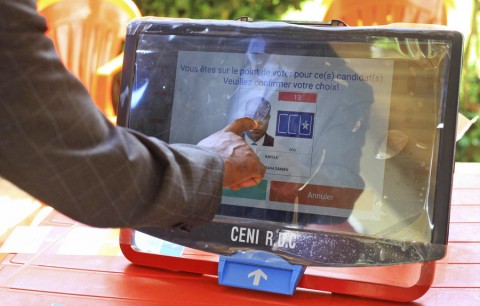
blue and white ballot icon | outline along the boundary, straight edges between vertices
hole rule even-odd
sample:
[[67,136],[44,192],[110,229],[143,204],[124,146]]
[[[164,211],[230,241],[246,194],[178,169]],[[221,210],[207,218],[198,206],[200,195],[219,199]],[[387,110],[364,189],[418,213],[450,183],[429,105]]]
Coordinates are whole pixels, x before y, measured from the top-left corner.
[[278,136],[312,139],[313,135],[314,115],[316,114],[309,112],[283,111],[279,110],[277,113],[277,126],[275,135]]

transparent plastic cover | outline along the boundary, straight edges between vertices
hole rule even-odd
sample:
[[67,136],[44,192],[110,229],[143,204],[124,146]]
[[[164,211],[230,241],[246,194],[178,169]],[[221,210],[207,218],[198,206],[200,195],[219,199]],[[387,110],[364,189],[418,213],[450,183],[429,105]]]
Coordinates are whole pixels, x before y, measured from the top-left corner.
[[348,266],[381,265],[435,260],[444,257],[448,233],[448,217],[452,175],[462,37],[454,31],[398,28],[355,28],[271,22],[168,20],[150,18],[133,21],[128,30],[119,123],[170,143],[196,143],[239,117],[251,117],[259,122],[259,127],[243,136],[268,169],[263,181],[257,186],[236,191],[225,189],[221,206],[214,221],[186,232],[152,228],[138,230],[149,235],[191,247],[226,255],[248,250],[262,250],[276,253],[291,262],[306,265],[329,265]]

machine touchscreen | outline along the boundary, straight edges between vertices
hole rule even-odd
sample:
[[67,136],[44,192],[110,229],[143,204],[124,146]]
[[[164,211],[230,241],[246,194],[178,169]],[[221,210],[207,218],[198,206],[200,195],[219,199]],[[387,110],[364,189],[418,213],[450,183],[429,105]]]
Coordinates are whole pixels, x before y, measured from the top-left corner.
[[442,258],[446,250],[454,149],[462,36],[454,31],[387,28],[337,28],[319,25],[302,25],[283,22],[254,22],[142,19],[130,23],[127,39],[118,123],[169,143],[196,143],[240,117],[251,117],[259,122],[259,127],[242,135],[268,169],[259,186],[237,190],[224,189],[221,206],[212,222],[186,232],[152,228],[136,229],[134,238],[156,237],[190,247],[226,255],[253,250],[273,252],[292,263],[311,265],[364,266],[428,261]]

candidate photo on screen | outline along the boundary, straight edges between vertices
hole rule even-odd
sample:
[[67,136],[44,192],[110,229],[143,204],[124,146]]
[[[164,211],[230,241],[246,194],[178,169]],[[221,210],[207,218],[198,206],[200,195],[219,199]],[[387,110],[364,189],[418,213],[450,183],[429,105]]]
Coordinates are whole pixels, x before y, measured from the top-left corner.
[[269,121],[271,117],[271,105],[269,101],[262,97],[254,97],[246,102],[245,107],[245,116],[253,119],[257,121],[258,125],[256,129],[245,132],[245,139],[249,145],[257,145],[273,147],[274,143],[274,138],[266,132],[269,125]]

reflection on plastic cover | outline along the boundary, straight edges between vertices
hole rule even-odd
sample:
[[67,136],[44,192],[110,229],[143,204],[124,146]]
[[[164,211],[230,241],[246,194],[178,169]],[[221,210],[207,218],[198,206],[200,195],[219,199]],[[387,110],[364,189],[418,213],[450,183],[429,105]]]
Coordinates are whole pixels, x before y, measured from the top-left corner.
[[[212,38],[176,35],[140,35],[136,53],[136,67],[128,126],[172,143],[196,143],[236,118],[249,117],[257,121],[259,127],[242,135],[267,168],[265,178],[259,185],[235,191],[224,190],[222,203],[215,221],[215,234],[208,233],[209,227],[201,227],[190,234],[167,234],[158,229],[146,229],[141,231],[160,237],[168,237],[187,246],[228,254],[240,249],[261,249],[278,252],[290,260],[311,264],[382,264],[422,261],[441,256],[445,246],[433,246],[427,251],[421,248],[433,240],[433,210],[441,131],[437,128],[443,124],[446,80],[452,43],[439,40],[402,39],[389,36],[375,35],[365,42],[343,40],[290,42],[287,38],[278,39],[257,35],[250,38]],[[351,258],[337,258],[346,248],[355,250]]]
[[[382,190],[385,161],[376,159],[379,135],[387,134],[393,69],[393,61],[384,59],[344,59],[332,57],[311,57],[260,53],[263,60],[252,60],[251,56],[235,53],[179,51],[176,73],[176,86],[172,116],[172,126],[185,126],[209,114],[200,108],[192,112],[186,110],[181,102],[190,100],[193,95],[208,99],[207,108],[226,115],[228,121],[241,117],[251,117],[259,123],[258,128],[245,134],[245,138],[266,166],[267,197],[260,208],[257,201],[250,201],[230,191],[224,198],[224,204],[219,213],[232,216],[291,223],[292,202],[297,204],[297,222],[315,223],[316,215],[330,215],[332,222],[338,223],[349,217],[357,200],[364,191],[372,196],[362,198],[372,202],[363,204],[372,208],[376,199],[374,190]],[[195,143],[203,137],[203,131],[193,131],[186,135],[182,129],[171,130],[170,141]],[[218,120],[203,121],[202,126],[212,125],[212,131],[218,123]],[[387,114],[372,120],[372,114]],[[208,84],[216,84],[214,93]],[[261,212],[262,207],[273,212]]]

